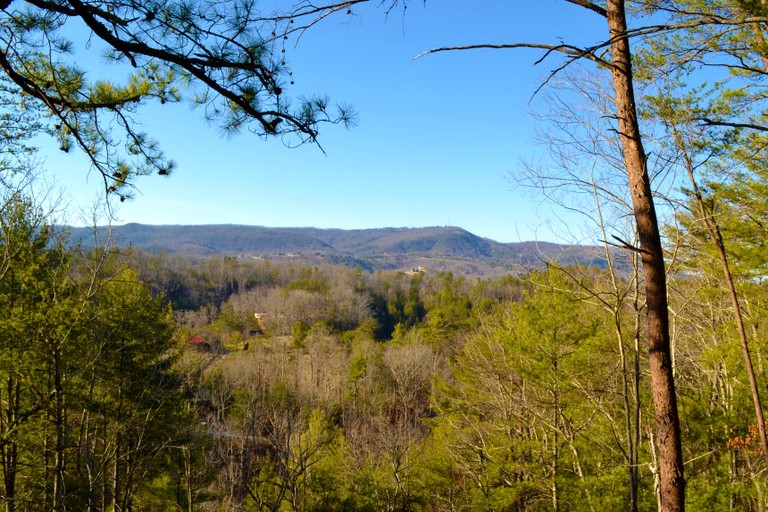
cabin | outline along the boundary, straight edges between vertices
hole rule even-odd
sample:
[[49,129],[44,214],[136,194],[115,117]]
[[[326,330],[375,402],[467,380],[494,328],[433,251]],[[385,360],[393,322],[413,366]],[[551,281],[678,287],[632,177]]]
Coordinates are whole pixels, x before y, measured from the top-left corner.
[[255,329],[254,329],[248,334],[253,335],[262,334],[266,331],[265,320],[265,314],[261,313],[254,313],[254,316],[256,323]]
[[186,344],[199,350],[208,351],[211,349],[211,346],[206,340],[203,336],[193,336],[186,340]]

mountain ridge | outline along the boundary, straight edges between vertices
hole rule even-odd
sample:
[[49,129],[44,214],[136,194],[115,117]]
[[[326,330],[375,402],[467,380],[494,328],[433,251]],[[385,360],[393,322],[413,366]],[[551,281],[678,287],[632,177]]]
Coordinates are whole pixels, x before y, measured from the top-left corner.
[[459,227],[451,226],[439,226],[416,228],[378,228],[345,230],[336,228],[293,227],[281,228],[232,224],[182,225],[156,225],[130,223],[122,225],[96,228],[96,238],[93,228],[69,227],[71,241],[87,249],[93,246],[93,240],[111,238],[117,247],[131,247],[152,252],[182,253],[200,257],[231,256],[281,260],[292,259],[314,264],[325,263],[360,266],[368,270],[404,270],[420,266],[469,274],[485,275],[513,272],[542,266],[548,261],[557,260],[562,264],[573,264],[603,266],[601,247],[593,246],[569,245],[546,242],[520,242],[504,243],[481,237]]

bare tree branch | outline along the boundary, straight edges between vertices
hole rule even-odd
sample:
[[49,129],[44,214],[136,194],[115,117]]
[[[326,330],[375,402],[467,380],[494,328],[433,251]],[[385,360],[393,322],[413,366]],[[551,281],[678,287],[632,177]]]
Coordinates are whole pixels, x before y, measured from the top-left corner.
[[566,54],[576,59],[582,58],[586,58],[607,66],[611,66],[611,63],[600,58],[594,54],[595,47],[583,49],[575,46],[563,44],[557,45],[526,43],[513,43],[509,44],[479,44],[458,46],[440,47],[425,51],[414,57],[415,60],[426,55],[448,51],[456,51],[486,49],[506,49],[525,48],[542,49],[547,50],[542,58],[536,61],[537,64],[542,61],[553,52],[558,52]]
[[752,124],[750,123],[739,123],[733,122],[719,121],[708,118],[702,118],[701,121],[704,126],[717,126],[739,128],[746,128],[758,131],[768,131],[768,126]]
[[596,13],[603,17],[607,17],[607,10],[591,2],[584,0],[566,0],[567,2],[583,7]]

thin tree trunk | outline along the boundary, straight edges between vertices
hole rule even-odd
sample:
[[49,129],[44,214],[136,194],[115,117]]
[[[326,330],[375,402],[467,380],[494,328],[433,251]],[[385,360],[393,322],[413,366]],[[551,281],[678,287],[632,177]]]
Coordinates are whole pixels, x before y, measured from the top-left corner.
[[54,365],[53,370],[54,374],[55,410],[54,416],[56,441],[55,442],[55,456],[54,460],[55,468],[53,496],[53,511],[64,510],[64,476],[65,464],[64,457],[65,441],[64,437],[65,433],[64,403],[62,377],[62,372],[61,351],[58,345],[54,350]]
[[[609,245],[607,243],[603,246],[612,288],[617,301],[608,308],[613,316],[614,326],[614,331],[616,335],[620,357],[622,388],[622,396],[624,411],[625,432],[627,437],[627,448],[626,455],[629,483],[630,512],[638,512],[638,477],[637,464],[638,442],[639,436],[633,436],[633,411],[639,411],[640,398],[639,392],[635,392],[635,400],[634,405],[630,403],[630,376],[624,343],[624,335],[621,321],[624,298],[619,286],[616,276],[616,270],[613,263],[613,259]],[[608,240],[600,202],[595,184],[593,179],[595,206],[596,214],[602,234],[604,240]],[[639,333],[637,304],[638,298],[638,272],[636,255],[633,251],[632,258],[635,280],[634,284],[635,292],[635,321],[636,325],[635,334]],[[633,371],[632,381],[635,386],[639,386],[639,368],[635,367]],[[634,364],[638,365],[638,354],[635,350]],[[639,426],[639,418],[636,417],[635,431]]]
[[[90,412],[84,407],[81,416],[81,423],[78,450],[78,465],[81,475],[84,471],[87,484],[88,508],[89,512],[96,512],[99,506],[98,493],[98,483],[95,468],[95,460],[92,436],[93,435]],[[92,365],[91,375],[88,393],[88,401],[93,401],[94,387],[96,379],[95,371],[96,365]]]
[[186,486],[187,512],[193,512],[193,502],[194,500],[192,482],[192,467],[190,450],[188,446],[185,446],[182,453],[183,455]]
[[688,154],[678,131],[673,126],[673,133],[683,155],[687,172],[699,210],[699,214],[716,249],[731,303],[734,319],[736,324],[750,387],[758,430],[760,435],[761,448],[764,459],[768,464],[768,437],[766,430],[764,415],[758,386],[753,365],[741,308],[727,256],[725,245],[718,223],[711,212],[707,210],[704,200],[693,173],[694,166]]
[[559,436],[561,411],[559,398],[560,398],[558,381],[559,377],[558,370],[559,366],[557,357],[553,357],[552,372],[554,379],[552,394],[552,400],[554,408],[553,426],[552,475],[551,485],[552,511],[559,512],[560,506],[558,479],[560,467],[559,464],[559,446],[560,440]]
[[[4,499],[6,512],[12,512],[16,509],[15,502],[16,495],[15,488],[16,480],[18,469],[18,446],[14,441],[10,441],[3,444],[2,449],[3,478],[4,484]],[[20,385],[17,380],[9,376],[7,384],[7,406],[4,417],[5,423],[5,427],[10,429],[16,421],[18,413],[20,401]]]
[[658,458],[657,454],[658,450],[655,440],[652,428],[648,427],[648,437],[651,456],[651,470],[654,481],[654,494],[657,504],[657,510],[663,510],[661,495],[660,475],[658,470],[659,466]]
[[624,0],[607,0],[606,14],[611,40],[612,72],[615,96],[616,111],[621,143],[640,243],[641,257],[644,272],[647,304],[647,334],[648,338],[650,371],[655,411],[659,460],[660,490],[662,511],[669,512],[684,511],[684,479],[679,420],[671,356],[665,266],[658,224],[638,121],[634,94],[630,47],[627,32]]
[[636,458],[636,447],[634,443],[633,428],[633,412],[629,396],[629,373],[627,365],[626,355],[620,321],[619,311],[618,309],[614,311],[615,332],[617,337],[622,373],[622,395],[625,418],[625,425],[627,440],[627,462],[629,482],[630,512],[637,512],[638,508]]
[[640,364],[640,342],[641,320],[639,266],[637,259],[637,254],[633,253],[632,258],[634,274],[634,295],[633,299],[634,315],[633,344],[634,360],[633,385],[635,401],[634,408],[634,448],[630,462],[632,479],[632,484],[634,488],[635,498],[637,500],[639,477],[639,449],[641,441],[641,407],[640,384],[641,377]]
[[123,453],[122,446],[123,441],[121,433],[122,423],[124,364],[124,351],[120,351],[118,371],[118,381],[117,412],[115,430],[115,445],[114,468],[112,478],[112,491],[111,504],[112,510],[119,510],[119,506],[121,498],[123,485],[122,476],[123,469],[122,464]]

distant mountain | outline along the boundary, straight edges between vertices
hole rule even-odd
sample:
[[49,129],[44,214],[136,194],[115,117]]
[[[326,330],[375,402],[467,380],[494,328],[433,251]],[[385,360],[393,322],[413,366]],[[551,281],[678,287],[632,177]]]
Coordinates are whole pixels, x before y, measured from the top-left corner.
[[[291,259],[316,264],[325,263],[358,265],[369,270],[382,269],[408,269],[420,266],[436,270],[450,270],[462,274],[488,275],[522,271],[530,267],[542,266],[546,261],[557,260],[560,264],[603,265],[601,248],[590,246],[564,245],[540,242],[502,243],[480,237],[458,227],[392,228],[353,230],[307,228],[276,228],[236,225],[145,225],[132,223],[111,228],[111,238],[117,246],[138,248],[143,250],[206,256],[222,255],[280,260]],[[72,243],[81,243],[85,249],[93,246],[94,234],[92,228],[70,228]],[[107,236],[108,228],[98,228],[97,238],[103,239]]]

